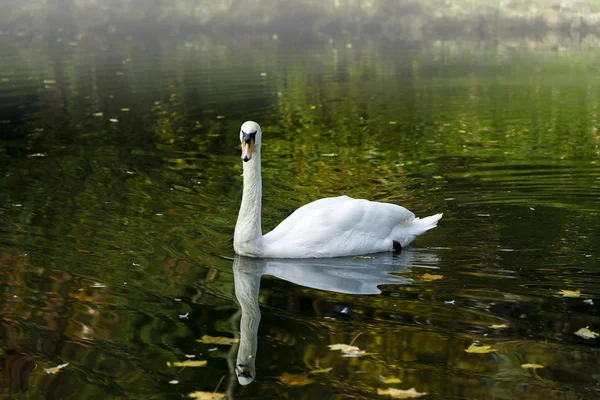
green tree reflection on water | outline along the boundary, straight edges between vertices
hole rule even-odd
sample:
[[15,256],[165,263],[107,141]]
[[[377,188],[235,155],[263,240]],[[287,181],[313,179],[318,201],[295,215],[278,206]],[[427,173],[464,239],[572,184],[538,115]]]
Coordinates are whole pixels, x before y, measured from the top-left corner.
[[[497,47],[494,51],[456,42],[430,43],[408,48],[384,41],[300,44],[264,34],[237,40],[217,42],[202,36],[160,40],[96,36],[61,42],[47,38],[25,38],[8,44],[11,56],[0,59],[0,91],[3,135],[0,141],[0,271],[3,299],[0,321],[1,393],[30,398],[180,398],[196,390],[213,391],[224,374],[227,378],[218,391],[240,398],[373,398],[382,387],[414,388],[436,398],[597,398],[599,343],[573,335],[581,326],[600,331],[598,309],[583,299],[600,303],[598,284],[599,161],[597,52],[539,53]],[[411,285],[383,285],[381,296],[330,293],[263,276],[259,299],[263,315],[258,333],[257,380],[242,389],[231,374],[236,348],[199,344],[201,335],[232,336],[237,334],[231,239],[241,192],[238,129],[245,119],[258,120],[264,130],[264,227],[267,231],[298,206],[319,197],[342,194],[400,203],[420,214],[442,211],[446,214],[439,228],[419,239],[416,259],[401,277],[414,279]],[[327,372],[312,375],[309,385],[289,388],[277,379],[283,372],[298,373],[330,368]],[[346,359],[326,345],[353,341],[369,355]],[[166,363],[184,359],[187,353],[208,361],[208,367],[177,369]],[[497,349],[490,354],[469,354],[464,351],[474,340]],[[582,298],[561,298],[559,289],[581,290]],[[42,369],[69,362],[56,376]],[[425,272],[444,275],[438,282],[422,279]],[[522,369],[524,362],[546,366],[538,370]],[[384,378],[398,377],[402,383],[385,385]]]

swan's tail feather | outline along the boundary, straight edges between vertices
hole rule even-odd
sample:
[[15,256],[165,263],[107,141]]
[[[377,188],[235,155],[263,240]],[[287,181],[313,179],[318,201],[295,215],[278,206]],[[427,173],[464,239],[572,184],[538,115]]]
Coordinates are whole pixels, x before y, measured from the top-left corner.
[[407,245],[413,241],[415,237],[420,235],[431,229],[436,227],[438,222],[443,217],[443,213],[433,215],[423,218],[416,218],[409,222],[398,224],[394,229],[391,237],[400,242],[403,247]]
[[423,218],[415,218],[411,223],[411,231],[414,231],[417,236],[431,229],[436,227],[438,222],[442,217],[444,213],[439,213],[434,215]]

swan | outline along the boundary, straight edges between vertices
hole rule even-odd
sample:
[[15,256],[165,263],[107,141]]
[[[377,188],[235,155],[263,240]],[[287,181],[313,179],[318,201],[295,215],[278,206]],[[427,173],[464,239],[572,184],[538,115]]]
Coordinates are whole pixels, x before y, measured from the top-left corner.
[[358,255],[392,251],[399,251],[417,236],[435,227],[443,214],[439,213],[425,218],[419,218],[406,208],[393,204],[357,199],[346,196],[323,198],[300,207],[270,232],[263,236],[261,226],[261,203],[262,191],[261,168],[261,128],[256,122],[248,121],[241,125],[240,133],[243,167],[243,195],[233,239],[234,251],[239,255],[257,258],[323,258]]

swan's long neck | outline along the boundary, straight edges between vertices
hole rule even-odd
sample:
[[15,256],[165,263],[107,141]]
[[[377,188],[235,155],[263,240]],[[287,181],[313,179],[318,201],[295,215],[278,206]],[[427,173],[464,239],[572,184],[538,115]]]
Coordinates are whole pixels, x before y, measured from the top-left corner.
[[263,241],[261,225],[261,203],[262,191],[261,168],[260,149],[256,148],[250,161],[243,163],[243,195],[234,235],[234,249],[239,255],[254,256],[260,256],[262,249]]

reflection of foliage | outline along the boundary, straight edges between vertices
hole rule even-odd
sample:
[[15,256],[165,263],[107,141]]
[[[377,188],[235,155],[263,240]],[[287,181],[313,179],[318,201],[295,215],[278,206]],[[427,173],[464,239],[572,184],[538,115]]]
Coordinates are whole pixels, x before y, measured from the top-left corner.
[[[597,244],[594,219],[572,218],[573,211],[597,211],[598,113],[599,96],[592,53],[543,55],[516,51],[480,52],[452,41],[402,52],[388,43],[327,44],[297,49],[301,56],[287,56],[285,38],[251,37],[225,48],[204,37],[162,41],[114,40],[103,36],[49,44],[45,40],[24,38],[1,63],[0,95],[10,99],[8,136],[0,138],[0,260],[4,299],[2,306],[2,345],[28,355],[22,374],[30,377],[31,356],[50,366],[70,364],[55,377],[33,372],[30,387],[43,388],[62,378],[64,391],[78,386],[82,399],[110,393],[127,398],[145,398],[165,390],[163,383],[173,376],[165,362],[203,351],[208,362],[201,379],[211,391],[227,369],[222,350],[196,342],[203,336],[231,336],[236,329],[228,321],[233,309],[231,263],[221,255],[232,255],[231,238],[241,194],[238,128],[244,118],[258,119],[264,130],[265,231],[298,206],[321,196],[344,194],[403,203],[421,214],[434,209],[445,210],[455,221],[427,236],[453,248],[462,269],[437,275],[415,272],[416,283],[379,297],[352,297],[270,284],[260,300],[265,307],[258,364],[262,376],[277,377],[287,373],[306,377],[294,398],[324,398],[347,390],[357,397],[371,396],[385,384],[379,377],[399,377],[403,386],[444,397],[483,398],[482,386],[499,398],[513,398],[516,383],[531,388],[530,398],[544,398],[548,387],[521,365],[544,365],[534,373],[572,391],[571,378],[590,388],[600,378],[585,372],[599,360],[597,351],[572,345],[594,340],[597,328],[579,314],[581,299],[556,295],[561,286],[589,297],[598,295],[594,274],[581,268],[581,254],[590,254]],[[525,272],[513,272],[527,253],[497,251],[516,245],[510,232],[522,232],[518,245],[551,254],[536,265],[551,271],[559,247],[561,259],[572,256],[578,270],[557,282],[531,282]],[[483,332],[495,352],[488,361],[464,351]],[[370,354],[349,359],[326,348],[329,344],[350,343],[361,332],[355,345]],[[257,395],[266,389],[279,393],[281,380],[267,379],[246,390]],[[350,321],[332,311],[337,304],[353,304],[355,312]],[[464,242],[480,236],[485,252],[475,254]],[[177,378],[197,385],[199,377],[187,369]],[[500,204],[512,218],[490,220]],[[578,329],[589,325],[588,339],[575,336]],[[284,370],[283,358],[303,371]],[[464,221],[480,211],[484,219]],[[528,284],[514,285],[516,276]],[[553,327],[540,327],[540,318]],[[189,321],[177,316],[190,312]],[[21,359],[4,353],[5,360]]]

